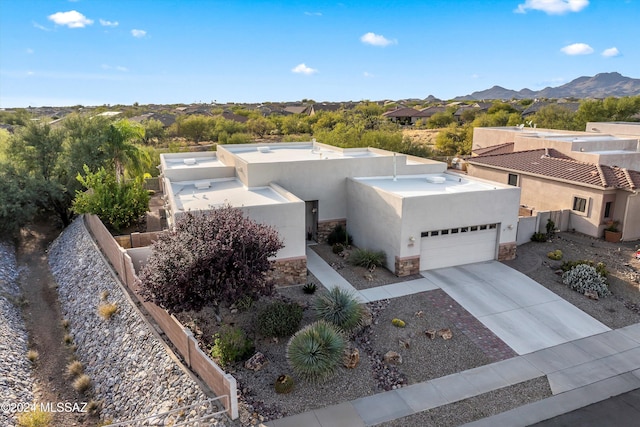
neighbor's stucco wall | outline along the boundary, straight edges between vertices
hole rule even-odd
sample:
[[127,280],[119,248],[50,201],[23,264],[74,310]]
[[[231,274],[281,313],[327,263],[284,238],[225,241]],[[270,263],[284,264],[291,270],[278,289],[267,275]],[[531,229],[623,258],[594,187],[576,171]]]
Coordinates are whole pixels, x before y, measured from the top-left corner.
[[586,126],[586,131],[593,133],[600,133],[624,136],[640,137],[640,123],[636,122],[588,122]]
[[[623,209],[618,199],[622,192],[614,190],[601,190],[564,182],[555,181],[546,178],[516,173],[518,177],[518,184],[521,190],[520,204],[534,209],[538,211],[554,211],[573,208],[573,197],[584,197],[588,202],[587,210],[584,214],[577,212],[572,212],[568,228],[595,237],[601,237],[604,227],[604,196],[616,195],[613,217],[618,220],[617,214]],[[482,166],[469,164],[468,171],[470,175],[502,183],[507,182],[508,174],[512,172],[489,168]]]
[[634,193],[626,193],[626,204],[624,213],[624,217],[620,215],[623,222],[623,233],[622,240],[636,240],[640,239],[640,195],[637,191]]
[[364,184],[354,179],[348,179],[346,183],[348,204],[348,223],[347,230],[353,237],[355,246],[371,250],[384,250],[387,260],[386,266],[389,270],[394,271],[395,258],[400,252],[400,241],[402,218],[402,198]]

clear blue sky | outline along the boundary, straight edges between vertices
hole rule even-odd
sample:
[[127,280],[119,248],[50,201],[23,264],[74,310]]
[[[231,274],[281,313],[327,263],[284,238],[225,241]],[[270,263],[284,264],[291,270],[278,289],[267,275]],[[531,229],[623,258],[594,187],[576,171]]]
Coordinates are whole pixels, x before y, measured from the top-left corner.
[[0,0],[0,107],[166,103],[295,101],[305,98],[321,101],[348,101],[436,97],[446,99],[499,85],[516,91],[526,87],[534,90],[564,84],[580,76],[615,71],[629,77],[640,78],[640,0],[412,0],[394,1],[356,0],[328,1],[91,0]]

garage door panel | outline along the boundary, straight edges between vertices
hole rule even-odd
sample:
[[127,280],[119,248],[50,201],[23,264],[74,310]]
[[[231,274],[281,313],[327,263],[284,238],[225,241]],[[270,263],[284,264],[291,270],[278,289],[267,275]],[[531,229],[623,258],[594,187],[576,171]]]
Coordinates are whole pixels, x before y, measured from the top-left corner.
[[421,248],[420,269],[425,270],[485,261],[495,259],[496,251],[497,233],[497,229],[486,229],[488,230],[469,231],[464,233],[460,233],[426,237],[421,238]]

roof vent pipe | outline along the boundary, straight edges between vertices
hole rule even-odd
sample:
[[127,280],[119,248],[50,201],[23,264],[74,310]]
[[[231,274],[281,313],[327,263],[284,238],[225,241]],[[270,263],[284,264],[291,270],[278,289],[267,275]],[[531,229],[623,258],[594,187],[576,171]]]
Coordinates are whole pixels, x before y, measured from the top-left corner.
[[397,181],[397,163],[396,154],[394,151],[393,156],[393,181]]

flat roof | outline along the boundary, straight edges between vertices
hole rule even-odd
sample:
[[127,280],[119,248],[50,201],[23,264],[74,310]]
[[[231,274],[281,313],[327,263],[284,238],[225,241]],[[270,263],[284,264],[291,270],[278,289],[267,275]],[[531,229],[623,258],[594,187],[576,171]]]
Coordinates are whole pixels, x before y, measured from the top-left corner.
[[179,157],[164,157],[164,164],[166,165],[166,169],[172,170],[197,168],[208,167],[225,167],[226,165],[219,160],[215,154],[207,156],[190,156],[189,153],[184,153],[184,155]]
[[261,146],[241,146],[243,145],[231,146],[226,145],[223,147],[240,158],[250,163],[269,163],[290,161],[303,161],[327,159],[358,158],[367,157],[381,157],[384,155],[372,151],[365,148],[361,149],[333,149],[326,146],[318,147],[314,147],[312,143],[296,145],[284,144],[273,144]]
[[248,206],[270,205],[291,202],[271,187],[246,188],[237,178],[226,179],[171,182],[171,189],[176,205],[176,211],[205,210],[228,204],[235,207]]
[[397,176],[395,180],[392,176],[364,178],[353,178],[366,185],[383,190],[401,197],[417,197],[430,195],[460,193],[495,190],[497,188],[505,188],[499,185],[471,179],[463,176],[443,173],[439,174],[432,174],[410,175]]

